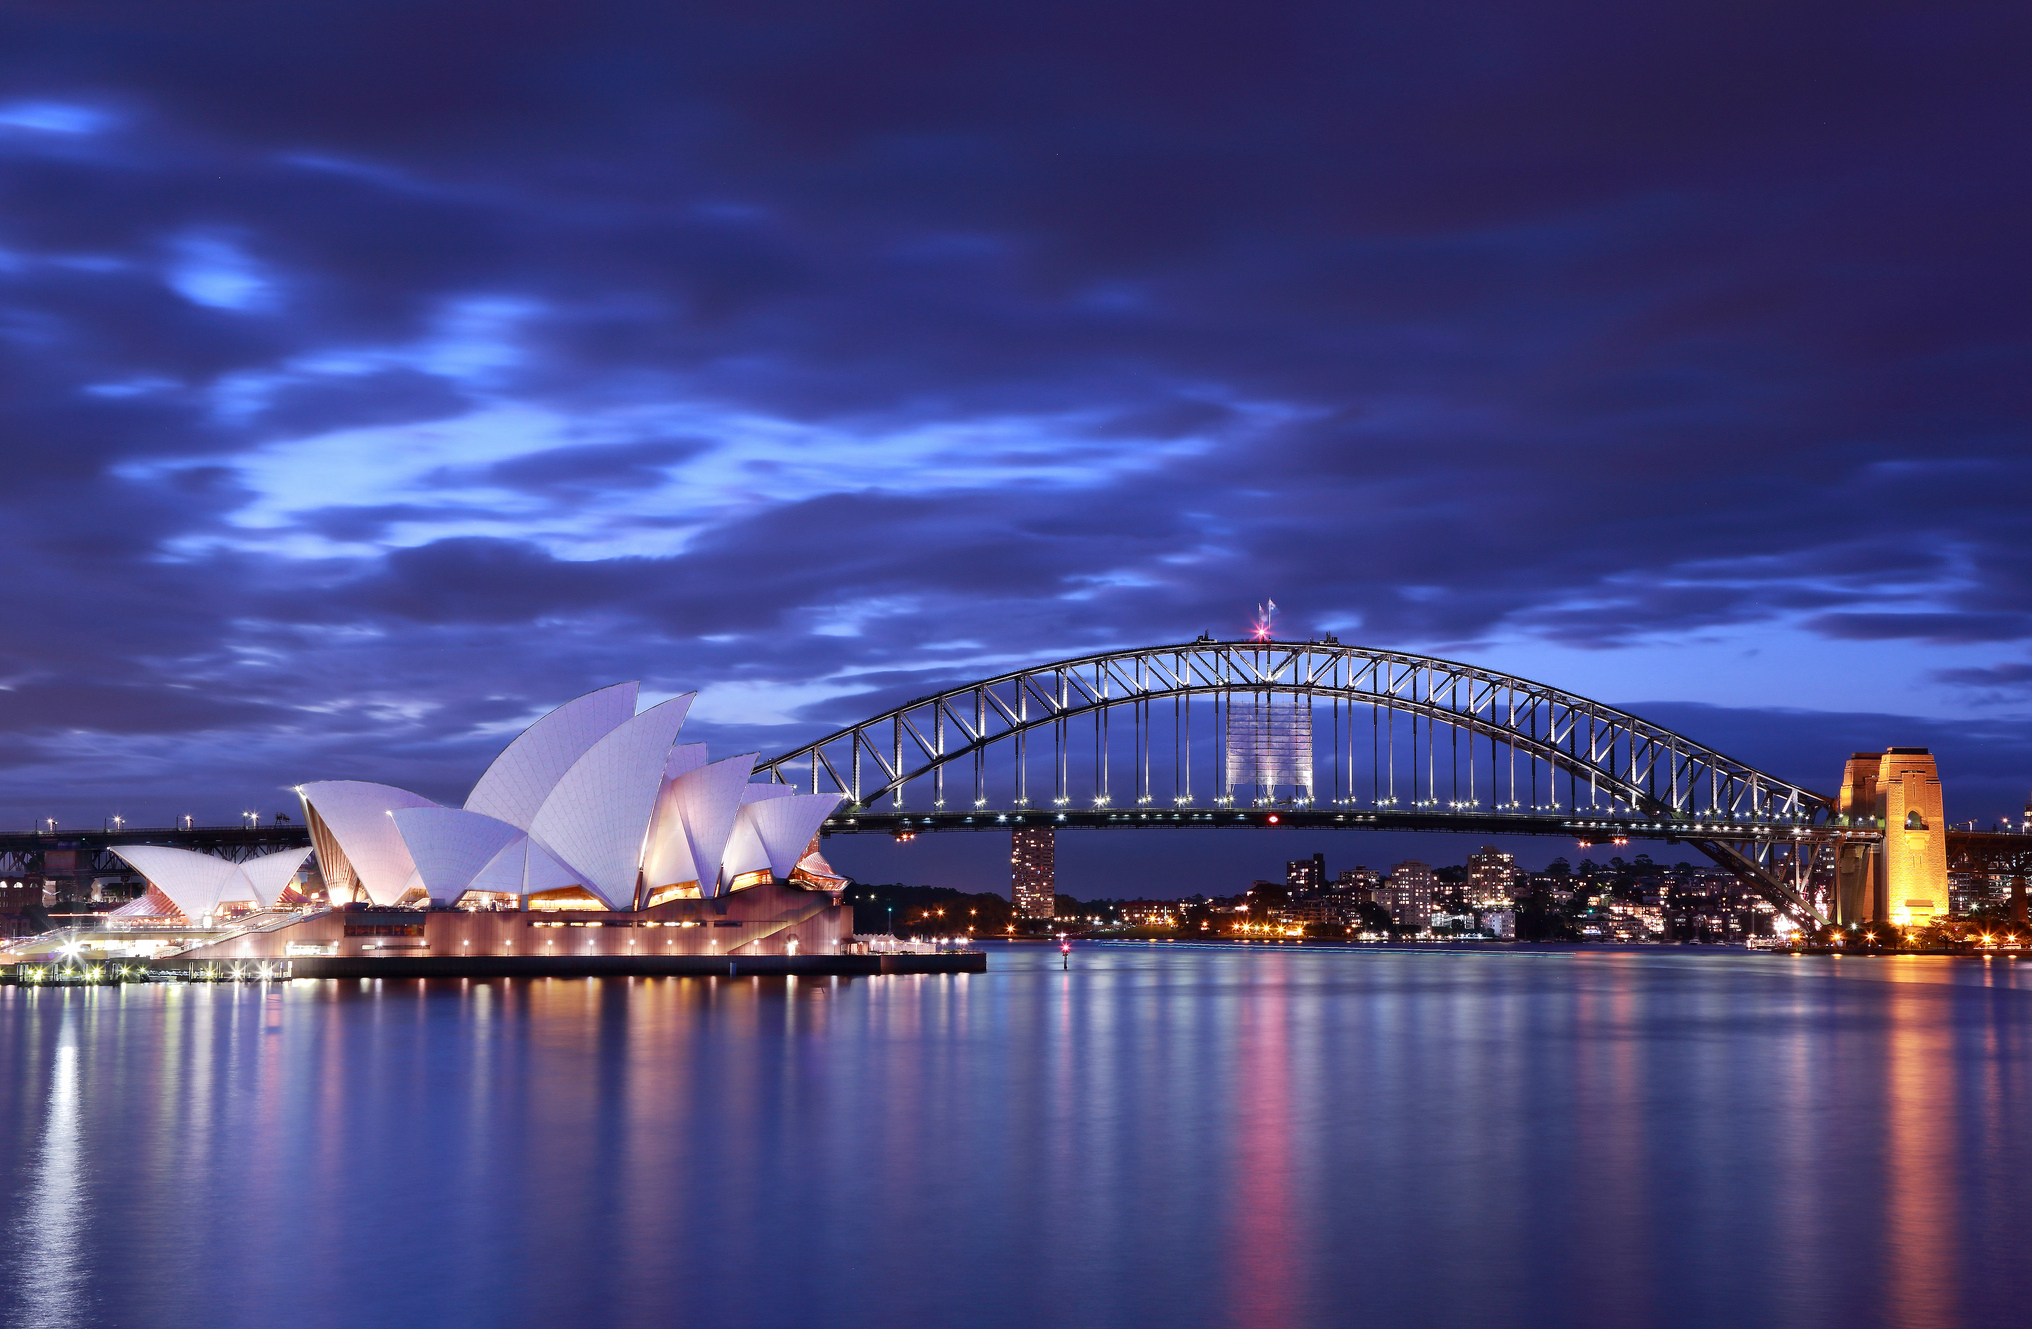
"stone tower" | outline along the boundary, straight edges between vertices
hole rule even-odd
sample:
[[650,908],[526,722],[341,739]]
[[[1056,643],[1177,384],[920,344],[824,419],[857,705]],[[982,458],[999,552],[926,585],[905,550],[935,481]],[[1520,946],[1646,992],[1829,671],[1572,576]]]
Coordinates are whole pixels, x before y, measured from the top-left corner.
[[1884,832],[1882,879],[1889,921],[1898,927],[1923,926],[1948,912],[1946,841],[1942,794],[1935,759],[1925,748],[1893,748],[1884,753],[1877,779],[1877,795]]
[[[1837,850],[1834,922],[1843,926],[1888,921],[1875,880],[1876,852],[1864,845],[1841,845]],[[1881,753],[1852,753],[1845,766],[1835,808],[1836,815],[1854,820],[1874,820],[1877,816],[1877,778],[1882,762]]]
[[1838,849],[1835,908],[1836,922],[1843,925],[1882,922],[1902,927],[1923,927],[1948,910],[1945,828],[1941,790],[1935,758],[1925,748],[1891,748],[1881,754],[1856,752],[1847,761],[1835,809],[1838,816],[1874,821],[1884,829],[1881,850],[1849,845]]

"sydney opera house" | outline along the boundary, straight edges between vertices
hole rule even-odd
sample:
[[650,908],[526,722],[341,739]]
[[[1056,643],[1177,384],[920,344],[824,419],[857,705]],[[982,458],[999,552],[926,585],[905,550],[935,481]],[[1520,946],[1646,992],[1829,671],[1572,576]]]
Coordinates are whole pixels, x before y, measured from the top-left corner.
[[240,862],[168,847],[130,847],[117,850],[148,881],[147,893],[116,913],[129,925],[204,923],[237,915],[273,918],[189,954],[196,959],[430,958],[462,962],[485,957],[630,960],[835,954],[851,932],[851,911],[838,902],[842,881],[818,852],[818,832],[840,797],[802,794],[783,784],[750,781],[756,753],[710,760],[703,744],[676,741],[695,693],[637,711],[638,684],[624,683],[590,693],[552,711],[516,737],[489,766],[460,807],[445,806],[399,787],[351,780],[315,781],[298,787],[312,846]]

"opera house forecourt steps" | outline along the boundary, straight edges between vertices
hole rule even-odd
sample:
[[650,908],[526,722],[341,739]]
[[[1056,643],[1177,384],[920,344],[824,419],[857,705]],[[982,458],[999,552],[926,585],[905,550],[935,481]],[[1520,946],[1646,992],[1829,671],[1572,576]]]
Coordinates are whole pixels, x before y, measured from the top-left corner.
[[[457,808],[396,787],[357,780],[320,781],[297,786],[312,846],[236,864],[208,854],[152,845],[117,849],[149,882],[147,894],[106,918],[109,925],[162,935],[184,925],[200,935],[149,960],[151,970],[193,972],[249,962],[297,977],[964,972],[985,969],[985,956],[971,950],[870,954],[852,936],[852,910],[840,901],[846,883],[818,852],[819,828],[843,797],[751,780],[756,753],[710,760],[703,744],[676,741],[695,694],[684,694],[637,712],[639,685],[631,682],[592,691],[543,716],[509,743]],[[293,907],[303,913],[220,935],[217,924],[237,916],[269,918]]]

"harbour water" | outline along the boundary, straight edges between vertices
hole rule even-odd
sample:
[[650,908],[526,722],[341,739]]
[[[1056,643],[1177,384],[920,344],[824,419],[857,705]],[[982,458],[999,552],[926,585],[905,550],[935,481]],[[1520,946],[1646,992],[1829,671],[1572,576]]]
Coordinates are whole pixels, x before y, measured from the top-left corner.
[[2031,1294],[2032,963],[1643,951],[1406,952],[1122,944],[1079,948],[994,947],[988,974],[899,977],[372,981],[0,991],[0,1325],[17,1326],[1097,1325],[1968,1326],[2017,1322]]

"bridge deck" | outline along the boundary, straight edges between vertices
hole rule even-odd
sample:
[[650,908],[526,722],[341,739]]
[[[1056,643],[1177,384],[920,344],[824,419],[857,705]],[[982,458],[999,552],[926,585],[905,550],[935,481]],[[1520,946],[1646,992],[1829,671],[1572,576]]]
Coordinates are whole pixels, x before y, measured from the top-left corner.
[[1694,820],[1671,821],[1545,811],[1351,809],[1314,806],[1231,809],[1077,808],[1060,809],[887,811],[861,808],[830,818],[821,829],[827,834],[1007,831],[1020,827],[1143,829],[1269,829],[1293,827],[1362,830],[1438,831],[1495,835],[1556,836],[1601,845],[1620,839],[1680,840],[1693,838],[1744,843],[1877,843],[1883,838],[1880,829],[1777,820],[1735,822]]

